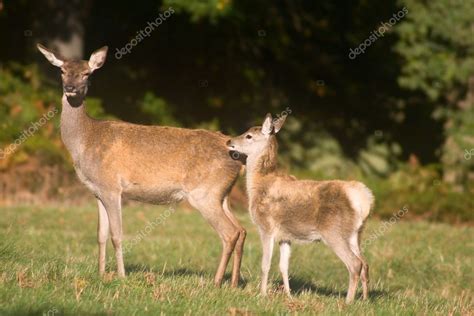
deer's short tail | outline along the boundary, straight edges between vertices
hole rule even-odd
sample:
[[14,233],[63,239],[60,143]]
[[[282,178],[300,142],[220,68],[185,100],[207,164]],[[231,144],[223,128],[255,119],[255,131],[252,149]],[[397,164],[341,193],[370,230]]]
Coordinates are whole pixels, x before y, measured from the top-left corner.
[[374,197],[371,191],[367,186],[360,182],[350,182],[345,186],[347,196],[354,210],[359,221],[357,226],[362,226],[369,214],[374,204]]

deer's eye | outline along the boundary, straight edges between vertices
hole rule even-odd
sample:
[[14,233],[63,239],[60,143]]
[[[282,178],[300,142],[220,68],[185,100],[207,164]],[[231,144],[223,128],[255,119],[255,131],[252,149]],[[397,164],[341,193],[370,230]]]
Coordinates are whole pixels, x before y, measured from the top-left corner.
[[246,139],[252,139],[252,135],[248,134],[246,135]]

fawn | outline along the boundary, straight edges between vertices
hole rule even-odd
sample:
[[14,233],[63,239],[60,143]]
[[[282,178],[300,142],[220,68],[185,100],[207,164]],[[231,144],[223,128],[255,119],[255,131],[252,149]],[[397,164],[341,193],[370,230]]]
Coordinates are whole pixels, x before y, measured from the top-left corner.
[[292,176],[277,173],[277,145],[276,135],[285,123],[286,115],[274,120],[268,113],[261,127],[253,127],[243,134],[228,141],[227,144],[229,149],[246,155],[246,183],[249,199],[249,210],[252,220],[258,227],[263,249],[263,253],[261,266],[262,270],[261,293],[266,294],[274,240],[280,243],[280,269],[283,279],[285,292],[290,295],[288,272],[291,242],[309,242],[321,240],[330,247],[345,264],[350,274],[349,287],[345,302],[353,302],[360,276],[365,300],[368,296],[368,266],[361,254],[359,242],[364,223],[374,203],[372,192],[364,184],[354,181],[320,181],[298,180]]
[[223,245],[222,255],[214,280],[216,285],[221,285],[227,264],[235,248],[231,285],[237,287],[246,232],[231,212],[228,201],[228,195],[237,178],[242,165],[241,161],[234,160],[229,154],[226,145],[227,137],[217,132],[158,126],[145,126],[117,121],[104,121],[93,119],[86,114],[84,99],[87,93],[89,76],[106,62],[107,47],[103,47],[91,54],[89,61],[79,60],[68,60],[38,44],[38,48],[51,64],[61,69],[63,89],[61,120],[61,137],[71,156],[79,179],[92,191],[98,202],[98,218],[99,272],[101,276],[105,271],[105,259],[106,243],[110,229],[112,243],[114,247],[119,277],[125,276],[122,247],[122,222],[121,199],[125,198],[157,204],[166,204],[180,201],[185,199],[198,210],[218,233]]

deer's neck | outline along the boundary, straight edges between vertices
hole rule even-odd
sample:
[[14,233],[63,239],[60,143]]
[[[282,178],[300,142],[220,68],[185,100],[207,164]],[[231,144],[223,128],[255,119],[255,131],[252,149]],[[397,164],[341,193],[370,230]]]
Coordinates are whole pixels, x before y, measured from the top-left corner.
[[246,180],[246,184],[250,202],[251,204],[255,196],[259,194],[260,189],[259,187],[263,181],[265,177],[270,176],[275,173],[277,166],[277,151],[278,147],[277,144],[276,139],[272,138],[268,145],[260,154],[253,156],[247,157],[247,161],[246,165],[247,171]]
[[65,145],[72,156],[73,160],[77,160],[82,150],[85,136],[90,130],[91,120],[87,115],[85,109],[85,104],[83,99],[76,100],[72,99],[68,99],[64,94],[62,100],[61,125],[61,137]]

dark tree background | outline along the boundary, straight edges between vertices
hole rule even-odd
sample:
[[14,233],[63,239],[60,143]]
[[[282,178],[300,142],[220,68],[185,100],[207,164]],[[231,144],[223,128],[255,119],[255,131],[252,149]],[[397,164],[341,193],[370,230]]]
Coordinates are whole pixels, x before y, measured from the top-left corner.
[[[442,0],[428,1],[295,1],[167,0],[121,1],[75,0],[7,1],[0,1],[0,34],[2,41],[0,83],[0,118],[4,131],[1,142],[8,145],[35,116],[26,114],[29,106],[38,115],[52,104],[58,104],[60,89],[59,71],[50,66],[36,50],[36,43],[42,43],[68,56],[87,59],[92,51],[104,45],[109,45],[109,55],[105,66],[94,74],[89,92],[90,113],[100,117],[112,116],[130,122],[149,124],[162,124],[218,129],[234,134],[260,122],[266,112],[278,114],[288,107],[292,110],[281,143],[283,160],[295,169],[311,172],[312,176],[334,177],[365,176],[387,178],[409,165],[429,167],[455,191],[465,192],[472,182],[474,154],[474,75],[474,2]],[[114,54],[170,7],[175,11],[129,52],[118,60]],[[349,53],[370,37],[372,33],[404,8],[409,12],[354,59],[349,58]],[[34,145],[25,144],[25,151],[31,153],[45,148],[43,140]],[[49,139],[57,137],[57,132],[37,135]],[[42,100],[43,107],[33,106],[35,99]]]

